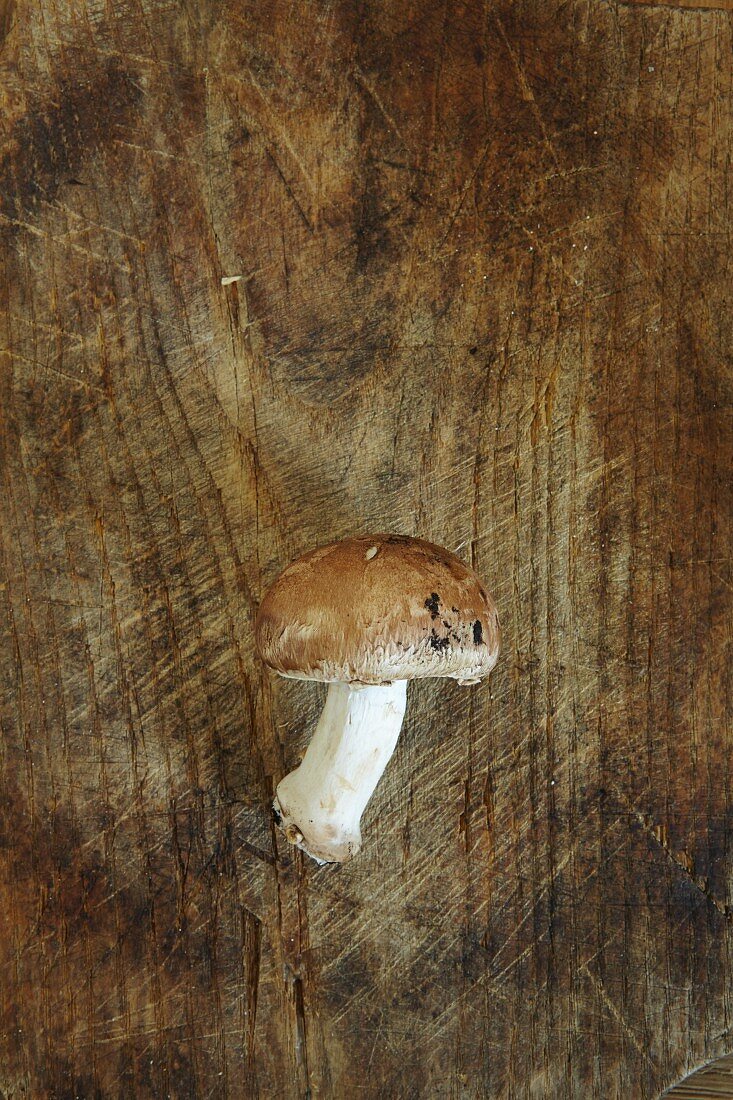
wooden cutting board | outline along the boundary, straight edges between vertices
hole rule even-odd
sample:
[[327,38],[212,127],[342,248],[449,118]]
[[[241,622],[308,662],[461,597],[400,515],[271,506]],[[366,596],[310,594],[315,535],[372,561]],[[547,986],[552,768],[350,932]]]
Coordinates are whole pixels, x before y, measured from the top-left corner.
[[[420,0],[145,0],[138,2],[0,0],[0,769],[0,1095],[18,1097],[655,1098],[695,1066],[732,1050],[731,765],[733,698],[733,378],[731,248],[733,77],[730,4]],[[343,535],[387,529],[443,543],[475,568],[497,598],[504,652],[488,684],[466,690],[442,680],[412,685],[401,743],[364,818],[364,850],[351,865],[319,868],[285,845],[268,810],[275,785],[302,754],[324,694],[265,674],[253,653],[252,620],[264,589],[295,555]]]

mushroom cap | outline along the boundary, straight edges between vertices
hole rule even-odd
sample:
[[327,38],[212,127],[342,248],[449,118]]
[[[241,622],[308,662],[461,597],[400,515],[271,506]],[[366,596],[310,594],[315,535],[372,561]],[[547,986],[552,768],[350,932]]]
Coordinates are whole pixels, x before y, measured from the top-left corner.
[[469,684],[487,676],[497,661],[501,636],[496,606],[476,574],[451,552],[418,538],[386,534],[374,535],[348,538],[308,552],[285,569],[263,597],[255,627],[257,649],[265,662],[283,676],[301,679],[377,684],[421,677],[450,677]]

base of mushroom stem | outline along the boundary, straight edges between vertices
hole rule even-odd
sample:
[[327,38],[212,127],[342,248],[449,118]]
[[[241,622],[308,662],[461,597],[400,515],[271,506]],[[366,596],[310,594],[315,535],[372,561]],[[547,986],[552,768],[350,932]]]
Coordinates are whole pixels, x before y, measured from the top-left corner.
[[276,794],[272,804],[273,813],[277,826],[284,834],[288,842],[299,848],[320,865],[346,862],[358,853],[361,847],[361,831],[347,835],[342,834],[338,835],[335,827],[321,825],[319,831],[324,835],[317,836],[309,827],[309,823],[297,822],[288,812]]

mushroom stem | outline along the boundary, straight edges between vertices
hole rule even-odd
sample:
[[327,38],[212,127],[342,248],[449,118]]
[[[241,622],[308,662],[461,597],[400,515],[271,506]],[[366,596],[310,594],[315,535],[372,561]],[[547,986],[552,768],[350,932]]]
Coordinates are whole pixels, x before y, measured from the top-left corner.
[[356,854],[361,846],[360,818],[396,746],[406,707],[406,680],[397,680],[389,684],[375,686],[330,683],[325,704],[312,739],[299,767],[284,777],[277,788],[273,806],[278,822],[289,840],[319,862],[344,862]]

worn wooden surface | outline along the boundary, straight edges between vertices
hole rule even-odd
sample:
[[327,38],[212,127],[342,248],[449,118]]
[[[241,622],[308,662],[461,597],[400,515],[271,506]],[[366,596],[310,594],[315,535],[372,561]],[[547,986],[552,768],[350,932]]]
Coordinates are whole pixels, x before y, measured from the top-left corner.
[[725,1056],[702,1068],[693,1073],[663,1095],[669,1100],[731,1100],[733,1096],[733,1056]]
[[665,1100],[733,1100],[733,1056],[725,1056],[697,1071],[665,1093]]
[[[477,1],[138,0],[1,0],[0,616],[2,697],[0,717],[0,1092],[3,1097],[364,1097],[649,1098],[733,1044],[731,729],[733,384],[730,237],[733,65],[730,5]],[[319,868],[281,843],[268,814],[273,785],[299,759],[323,690],[270,677],[253,658],[252,619],[263,590],[287,561],[322,541],[376,528],[415,533],[454,549],[477,568],[499,603],[505,648],[489,684],[469,690],[439,680],[413,686],[402,741],[365,818],[365,850],[350,866]]]

